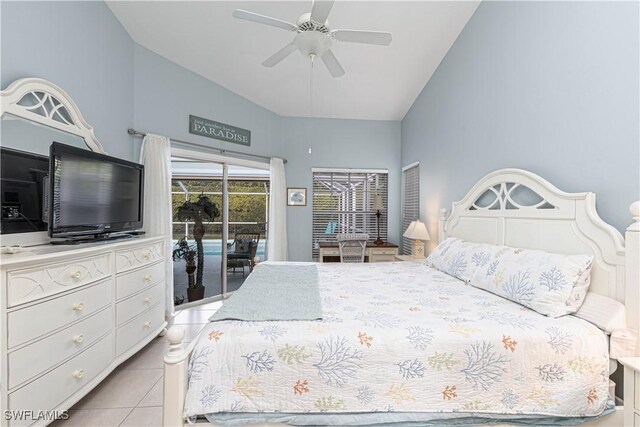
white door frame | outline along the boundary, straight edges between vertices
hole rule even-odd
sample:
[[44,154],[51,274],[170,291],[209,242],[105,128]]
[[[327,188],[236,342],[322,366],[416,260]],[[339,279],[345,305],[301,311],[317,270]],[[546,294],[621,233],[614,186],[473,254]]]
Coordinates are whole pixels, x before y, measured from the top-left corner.
[[223,218],[222,227],[221,264],[221,279],[222,287],[221,292],[223,299],[228,297],[227,280],[227,259],[228,247],[227,249],[228,235],[229,212],[228,205],[228,164],[223,162],[222,199]]

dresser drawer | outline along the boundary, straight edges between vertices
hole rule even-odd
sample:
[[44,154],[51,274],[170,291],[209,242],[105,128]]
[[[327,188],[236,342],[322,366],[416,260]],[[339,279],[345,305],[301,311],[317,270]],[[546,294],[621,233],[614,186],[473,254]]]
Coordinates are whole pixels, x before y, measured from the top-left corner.
[[116,355],[118,356],[129,349],[137,343],[148,337],[154,331],[161,326],[164,321],[164,304],[160,303],[149,310],[135,318],[131,321],[123,325],[116,330]]
[[165,271],[164,262],[160,262],[116,277],[116,299],[119,300],[140,291],[140,290],[148,287],[154,283],[158,282],[164,279]]
[[137,247],[132,249],[120,250],[116,252],[116,273],[127,271],[153,262],[159,260],[164,259],[164,242],[157,242],[152,244]]
[[104,279],[111,275],[110,253],[109,253],[61,264],[56,264],[21,270],[9,271],[7,277],[7,295],[9,307],[28,302]]
[[394,256],[398,254],[398,252],[397,248],[371,248],[371,254],[372,256],[385,255],[392,255]]
[[110,279],[82,289],[76,292],[45,302],[8,313],[8,347],[10,348],[55,330],[71,323],[87,317],[105,307],[110,305],[112,300],[112,283]]
[[14,387],[90,346],[112,329],[112,310],[108,308],[72,326],[8,354],[8,361],[9,388]]
[[374,254],[369,258],[369,262],[373,263],[378,262],[394,262],[395,260],[395,255],[384,255]]
[[329,248],[327,249],[322,249],[322,252],[323,256],[340,256],[340,252],[338,248]]
[[157,282],[154,286],[117,303],[116,308],[116,323],[118,326],[137,316],[157,303],[164,301],[164,291],[165,281]]
[[[94,345],[58,367],[9,395],[9,410],[30,410],[37,411],[53,409],[92,380],[109,366],[113,359],[113,335],[110,333]],[[16,421],[11,422],[11,426],[31,424],[31,421]]]

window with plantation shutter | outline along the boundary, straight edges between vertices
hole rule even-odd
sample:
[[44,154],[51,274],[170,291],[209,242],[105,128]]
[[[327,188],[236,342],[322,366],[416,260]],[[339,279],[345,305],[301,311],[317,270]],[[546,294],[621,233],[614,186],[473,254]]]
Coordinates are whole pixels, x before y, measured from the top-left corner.
[[336,233],[368,233],[372,243],[377,237],[377,224],[376,211],[373,210],[375,195],[379,193],[382,197],[384,209],[381,213],[380,224],[380,238],[386,242],[387,234],[387,210],[388,170],[345,170],[313,169],[313,194],[312,249],[313,257],[317,258],[319,254],[318,244],[324,242],[336,242]]
[[[419,186],[420,175],[419,170],[419,164],[416,163],[403,168],[402,179],[402,204],[401,208],[402,214],[402,234],[407,229],[412,220],[419,219],[419,205],[420,201]],[[412,239],[402,237],[401,250],[402,254],[409,255],[412,253]]]

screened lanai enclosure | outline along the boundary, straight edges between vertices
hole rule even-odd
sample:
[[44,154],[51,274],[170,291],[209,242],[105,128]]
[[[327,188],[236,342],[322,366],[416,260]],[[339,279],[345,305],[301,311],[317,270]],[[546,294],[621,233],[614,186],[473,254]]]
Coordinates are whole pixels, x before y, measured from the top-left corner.
[[[194,252],[190,264],[197,264],[198,250],[195,239],[196,223],[191,218],[185,219],[178,215],[179,207],[187,201],[196,203],[201,196],[205,196],[217,207],[219,215],[214,218],[203,219],[204,233],[202,241],[204,298],[221,296],[225,292],[232,292],[238,289],[250,273],[256,262],[265,260],[268,217],[269,187],[269,171],[231,165],[227,165],[226,178],[228,205],[228,235],[225,242],[223,230],[223,190],[225,183],[225,173],[223,164],[195,161],[187,159],[172,158],[173,241],[174,249],[179,249],[180,240],[184,239],[183,248],[187,247]],[[191,302],[187,290],[189,282],[188,263],[188,256],[176,256],[174,260],[174,292],[176,305]],[[226,263],[222,262],[224,244],[227,249]],[[226,290],[222,288],[224,276],[226,276]]]

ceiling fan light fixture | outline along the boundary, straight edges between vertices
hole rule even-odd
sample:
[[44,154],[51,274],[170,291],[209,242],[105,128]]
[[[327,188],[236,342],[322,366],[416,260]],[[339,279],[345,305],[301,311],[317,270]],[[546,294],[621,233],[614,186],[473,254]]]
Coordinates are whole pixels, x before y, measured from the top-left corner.
[[293,42],[303,55],[307,57],[312,54],[316,56],[320,57],[331,48],[332,39],[325,34],[317,31],[307,31],[296,34]]

